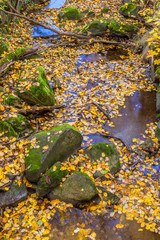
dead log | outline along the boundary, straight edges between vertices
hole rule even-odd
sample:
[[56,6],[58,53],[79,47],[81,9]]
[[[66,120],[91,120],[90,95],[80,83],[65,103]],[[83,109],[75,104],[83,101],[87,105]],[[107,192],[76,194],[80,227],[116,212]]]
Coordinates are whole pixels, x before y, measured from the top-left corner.
[[35,115],[40,114],[44,113],[43,114],[47,112],[51,112],[56,109],[60,109],[65,108],[65,105],[64,104],[60,104],[58,105],[52,106],[48,106],[40,107],[34,106],[28,109],[26,109],[18,110],[18,113],[26,116],[30,114],[34,114]]

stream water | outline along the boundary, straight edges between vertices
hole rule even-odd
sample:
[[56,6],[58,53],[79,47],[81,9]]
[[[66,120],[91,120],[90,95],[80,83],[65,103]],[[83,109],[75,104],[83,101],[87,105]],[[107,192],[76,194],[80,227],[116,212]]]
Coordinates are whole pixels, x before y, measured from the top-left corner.
[[[109,217],[111,212],[109,212],[99,216],[94,215],[91,213],[85,212],[75,208],[67,208],[66,212],[57,211],[52,220],[53,227],[50,234],[50,239],[59,240],[92,239],[91,237],[79,238],[79,234],[82,224],[85,224],[86,228],[90,229],[96,233],[96,239],[99,240],[156,240],[160,239],[159,235],[147,230],[139,231],[140,225],[134,221],[126,220],[124,215],[119,214]],[[134,91],[134,94],[125,98],[125,108],[120,106],[119,112],[121,116],[117,118],[113,118],[113,122],[116,127],[109,127],[108,124],[104,124],[103,128],[115,136],[120,138],[129,145],[132,144],[132,138],[143,138],[142,136],[145,132],[147,123],[155,122],[156,111],[155,102],[156,97],[155,92]],[[97,53],[95,54],[82,54],[77,61],[77,66],[80,67],[86,63],[99,61],[101,59],[105,60],[105,55]],[[54,34],[52,32],[41,27],[33,27],[33,36],[46,35]],[[62,7],[66,0],[51,0],[45,9],[52,8],[58,8]],[[107,140],[98,134],[94,133],[89,135],[89,138],[93,140],[92,143],[102,142],[106,142]],[[111,49],[107,56],[107,61],[113,60],[118,60],[118,54]],[[70,82],[70,91],[73,98],[77,94],[74,92],[75,82]],[[86,87],[89,89],[96,86],[97,82],[95,81],[89,80]],[[118,229],[114,226],[120,223],[124,225],[124,229]],[[112,62],[108,62],[110,68],[114,69],[114,65]],[[116,86],[112,85],[113,89]],[[78,230],[74,232],[76,228]]]

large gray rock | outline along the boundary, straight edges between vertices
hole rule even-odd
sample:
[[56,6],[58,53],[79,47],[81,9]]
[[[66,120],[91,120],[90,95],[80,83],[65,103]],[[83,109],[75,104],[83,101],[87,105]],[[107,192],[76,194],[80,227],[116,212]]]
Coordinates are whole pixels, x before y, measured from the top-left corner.
[[108,202],[106,203],[110,203],[110,205],[114,205],[118,204],[118,203],[120,199],[117,195],[114,194],[109,191],[107,191],[104,187],[98,186],[97,187],[97,188],[99,191],[102,197],[103,201]]
[[44,68],[40,66],[34,66],[34,64],[32,69],[23,69],[20,75],[18,84],[17,85],[17,95],[27,103],[30,105],[51,106],[55,104],[55,99],[53,90],[49,84],[45,74]]
[[32,141],[36,140],[36,143],[30,145],[28,149],[29,151],[28,155],[25,158],[25,163],[26,169],[25,174],[27,179],[32,182],[36,182],[39,180],[41,173],[43,173],[57,162],[59,161],[61,162],[65,160],[78,149],[81,145],[83,137],[82,136],[80,132],[79,132],[73,127],[67,124],[63,124],[56,127],[48,131],[39,132],[32,137]]
[[[103,160],[106,161],[107,159],[109,167],[111,173],[113,173],[117,172],[120,167],[119,153],[118,152],[115,145],[111,143],[105,144],[107,143],[99,143],[92,145],[92,148],[90,149],[86,149],[85,152],[91,159],[92,162],[95,162],[101,158],[105,159]],[[103,155],[104,152],[104,157]]]
[[30,134],[34,131],[30,123],[25,116],[21,115],[22,114],[17,114],[17,116],[12,118],[9,118],[7,121],[13,128],[18,135],[20,137],[24,136],[26,134]]
[[130,2],[131,3],[126,3],[121,7],[119,11],[120,13],[121,14],[126,17],[132,16],[136,17],[138,13],[139,9],[138,8],[135,4]]
[[107,28],[108,30],[109,21],[104,19],[100,19],[102,20],[98,20],[91,22],[93,23],[88,24],[87,26],[82,29],[82,33],[89,32],[90,32],[95,35],[101,34],[105,32],[106,32]]
[[79,172],[77,172],[67,178],[66,181],[61,185],[63,186],[59,186],[52,191],[48,194],[49,199],[52,200],[57,198],[61,200],[66,202],[71,203],[74,205],[77,205],[82,203],[91,201],[94,198],[98,195],[98,193],[95,185],[91,178],[86,174]]
[[25,184],[21,184],[19,187],[18,184],[14,183],[13,183],[11,187],[8,191],[4,192],[0,192],[0,207],[13,206],[17,205],[20,202],[26,199],[27,197],[27,190]]
[[59,185],[63,177],[64,177],[68,174],[68,170],[61,170],[61,163],[57,163],[47,171],[40,179],[38,183],[37,190],[36,188],[36,193],[38,197],[42,197],[49,193],[52,189]]
[[62,20],[76,20],[81,18],[81,15],[77,8],[73,7],[69,7],[62,9],[62,10],[58,15],[59,19]]

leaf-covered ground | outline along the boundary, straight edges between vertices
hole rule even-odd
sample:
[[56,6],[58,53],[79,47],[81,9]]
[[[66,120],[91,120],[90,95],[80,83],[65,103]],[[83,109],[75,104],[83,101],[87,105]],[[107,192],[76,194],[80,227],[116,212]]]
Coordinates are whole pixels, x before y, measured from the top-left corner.
[[[63,109],[47,114],[36,119],[29,117],[35,131],[39,125],[39,131],[53,128],[55,125],[66,122],[74,126],[81,131],[84,137],[83,148],[90,145],[93,141],[89,134],[98,133],[105,133],[104,129],[105,123],[114,128],[113,122],[108,120],[97,108],[92,102],[96,102],[102,105],[104,110],[108,112],[111,119],[119,117],[119,107],[124,105],[125,97],[133,95],[136,90],[151,91],[156,90],[146,72],[149,66],[141,60],[141,55],[133,54],[131,50],[125,50],[117,46],[115,52],[120,56],[118,60],[107,58],[107,51],[114,48],[112,45],[104,45],[96,43],[92,46],[86,46],[79,48],[69,48],[65,46],[58,46],[46,45],[44,40],[36,40],[32,38],[32,26],[27,21],[17,18],[10,28],[10,34],[6,34],[6,41],[9,45],[9,51],[14,51],[17,47],[26,46],[31,46],[36,42],[40,44],[41,58],[18,61],[14,64],[14,68],[1,80],[3,85],[3,90],[9,93],[15,93],[14,88],[17,83],[21,69],[25,65],[25,73],[27,78],[28,73],[34,70],[34,66],[35,62],[44,67],[47,77],[52,84],[54,79],[58,79],[61,85],[61,89],[56,88],[55,95],[57,104],[63,103],[67,106]],[[160,233],[160,210],[158,192],[158,171],[156,167],[160,156],[160,150],[155,155],[150,156],[146,153],[143,159],[135,153],[131,153],[120,141],[110,138],[109,141],[114,142],[119,150],[121,163],[121,169],[114,179],[106,171],[107,167],[102,159],[95,164],[92,164],[87,157],[83,155],[83,149],[80,150],[77,155],[69,158],[63,165],[71,173],[75,170],[80,170],[86,173],[95,181],[96,185],[101,185],[112,192],[117,194],[120,198],[119,204],[113,208],[115,213],[111,212],[111,218],[116,213],[120,214],[124,213],[129,220],[136,220],[140,225],[139,231],[146,229],[156,233]],[[72,206],[58,200],[50,202],[46,198],[42,201],[37,199],[34,192],[23,202],[19,203],[17,207],[7,207],[1,215],[0,220],[1,227],[0,238],[9,240],[16,239],[52,239],[50,235],[52,228],[51,220],[57,211],[65,212],[67,208]],[[20,185],[22,178],[22,174],[25,168],[24,163],[24,158],[27,151],[27,146],[30,140],[22,139],[18,141],[14,138],[1,137],[0,168],[0,187],[9,182],[8,172],[20,176],[17,180]],[[66,21],[65,24],[59,23],[57,15],[61,9],[44,9],[39,13],[29,13],[30,17],[35,17],[37,21],[41,21],[53,23],[62,30],[71,31],[77,27],[82,29],[86,23],[92,22],[93,18],[84,19],[81,25],[76,21]],[[120,17],[118,11],[121,4],[119,1],[71,1],[72,5],[83,11],[88,8],[96,13],[94,20],[100,18],[99,14],[104,4],[112,10],[103,15],[107,18],[116,18]],[[72,236],[75,234],[75,239],[98,239],[93,229],[88,231],[84,223],[79,230],[73,229]],[[102,201],[97,205],[93,204],[86,206],[84,211],[90,211],[95,214],[99,214],[106,213],[106,207],[110,205],[110,202],[106,203]],[[158,148],[158,141],[155,137],[156,123],[148,123],[145,136],[151,138],[153,142],[153,150]],[[15,108],[7,106],[3,107],[3,95],[0,91],[1,96],[0,100],[2,105],[0,106],[1,120],[8,115],[15,116],[18,110]],[[99,177],[95,180],[93,176],[97,169],[105,175],[106,179],[103,182]],[[137,147],[141,148],[141,140],[134,139],[132,148],[133,150]],[[97,61],[87,60],[83,61],[85,54],[92,54],[95,53],[93,59]],[[146,30],[142,24],[139,34]],[[124,228],[123,224],[117,224],[116,228]],[[25,178],[22,179],[30,188],[31,186]],[[99,52],[106,52],[106,56],[100,56]],[[24,102],[23,109],[30,108]],[[124,21],[134,21],[128,19]],[[132,165],[138,161],[138,164]],[[70,5],[69,1],[66,6]]]

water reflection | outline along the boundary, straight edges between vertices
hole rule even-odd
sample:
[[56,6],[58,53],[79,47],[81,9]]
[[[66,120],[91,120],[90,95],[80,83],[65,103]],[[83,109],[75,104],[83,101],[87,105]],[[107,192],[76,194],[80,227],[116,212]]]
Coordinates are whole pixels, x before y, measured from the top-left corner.
[[50,2],[46,7],[46,9],[53,8],[58,8],[62,7],[66,0],[51,0]]
[[[56,213],[51,221],[52,227],[51,233],[49,239],[60,240],[90,239],[103,240],[159,240],[160,236],[152,232],[143,229],[143,231],[138,231],[141,227],[136,221],[132,221],[126,220],[125,215],[120,215],[116,214],[114,217],[110,217],[109,218],[110,214],[99,215],[94,215],[88,212],[82,212],[81,210],[74,208],[67,208],[65,212],[62,212],[57,210]],[[121,229],[116,228],[116,225],[120,223],[125,226]],[[96,238],[91,238],[91,234],[92,232],[96,233]]]
[[[56,34],[52,31],[48,29],[46,29],[40,26],[34,26],[33,29],[32,35],[33,37],[40,36],[46,36],[53,35]],[[47,6],[45,6],[46,9],[53,8],[59,8],[63,7],[63,3],[64,4],[66,0],[51,0]],[[51,27],[57,30],[58,30],[57,26],[56,28],[55,25],[51,25]],[[49,26],[49,23],[48,24]]]
[[111,128],[106,125],[105,125],[104,129],[112,134],[117,137],[119,137],[123,140],[128,144],[131,144],[133,138],[142,138],[142,133],[145,133],[146,127],[147,129],[146,124],[157,121],[156,120],[155,118],[156,114],[156,110],[155,101],[156,93],[152,92],[136,91],[133,95],[133,96],[126,97],[125,104],[125,108],[121,107],[120,110],[120,114],[123,116],[116,118],[118,119],[113,119],[114,124],[116,128]]

